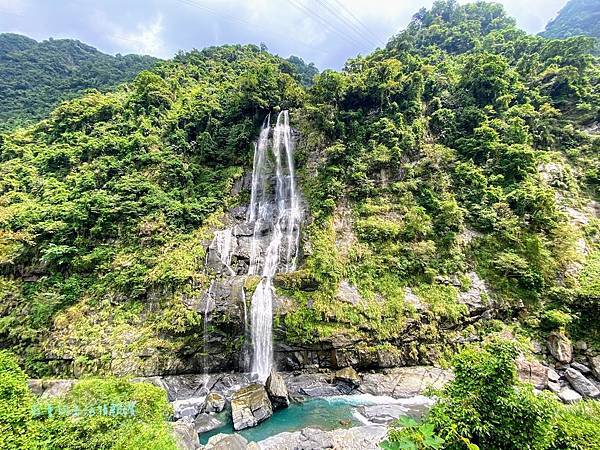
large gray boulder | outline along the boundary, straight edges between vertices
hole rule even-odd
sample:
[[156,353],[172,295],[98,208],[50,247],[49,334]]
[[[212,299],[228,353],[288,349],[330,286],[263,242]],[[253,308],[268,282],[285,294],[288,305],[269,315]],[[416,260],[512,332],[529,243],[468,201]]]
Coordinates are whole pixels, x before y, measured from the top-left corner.
[[567,387],[563,387],[557,394],[560,399],[565,403],[574,403],[582,399],[582,396],[574,390]]
[[585,397],[591,398],[595,398],[600,397],[600,390],[578,370],[572,368],[568,368],[565,373],[565,376],[575,391]]
[[265,387],[274,409],[287,408],[290,403],[289,393],[284,380],[282,376],[274,370],[272,369],[270,374],[266,381]]
[[443,387],[446,383],[454,377],[451,371],[429,366],[415,366],[413,367],[401,367],[387,370],[385,373],[364,373],[362,382],[358,390],[361,392],[376,395],[385,395],[397,398],[404,398],[413,397],[423,393],[428,388],[438,389]]
[[552,332],[549,336],[547,342],[548,349],[554,358],[558,361],[565,364],[571,362],[572,358],[573,352],[572,344],[569,338],[560,332]]
[[181,418],[188,417],[194,418],[201,410],[205,401],[205,397],[194,397],[182,400],[178,400],[171,402],[172,408],[173,406],[174,417],[176,420]]
[[215,412],[217,413],[223,411],[226,403],[226,400],[224,396],[215,392],[211,392],[213,393],[208,394],[204,405],[203,412],[208,413]]
[[255,426],[261,422],[271,417],[273,412],[272,405],[270,401],[266,390],[263,385],[254,383],[235,392],[231,401],[232,417],[235,431]]
[[278,434],[258,442],[258,447],[262,450],[318,450],[330,448],[334,449],[355,450],[375,450],[380,448],[379,443],[385,438],[387,431],[386,427],[382,426],[362,426],[348,429],[338,429],[330,431],[323,431],[318,429],[308,428],[294,432],[286,432]]
[[194,421],[194,426],[196,433],[205,433],[216,429],[224,426],[226,422],[220,417],[212,414],[208,414],[202,413],[197,416]]
[[172,423],[172,428],[178,450],[195,450],[200,448],[198,437],[198,435],[195,430],[193,423],[183,419]]
[[245,438],[238,434],[217,434],[209,439],[203,450],[246,450],[248,442]]

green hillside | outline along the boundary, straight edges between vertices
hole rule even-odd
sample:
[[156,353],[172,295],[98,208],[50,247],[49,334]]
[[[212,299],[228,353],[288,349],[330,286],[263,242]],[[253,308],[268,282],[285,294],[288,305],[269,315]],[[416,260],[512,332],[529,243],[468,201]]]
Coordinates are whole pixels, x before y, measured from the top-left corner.
[[124,81],[130,80],[140,71],[152,68],[159,60],[149,56],[131,55],[105,55],[94,48],[75,40],[65,39],[52,39],[40,42],[18,34],[5,33],[0,35],[0,96],[2,100],[0,107],[0,129],[7,129],[16,125],[36,121],[44,117],[61,101],[80,95],[86,89],[109,90]]
[[[297,136],[296,169],[306,209],[302,232],[302,259],[297,271],[275,276],[277,303],[272,327],[281,370],[318,370],[351,366],[366,371],[413,365],[454,366],[457,377],[423,429],[397,430],[396,441],[435,432],[444,438],[437,445],[406,448],[572,450],[596,447],[599,410],[591,400],[573,408],[561,405],[548,391],[536,396],[530,386],[517,385],[514,359],[555,335],[584,342],[588,357],[600,356],[600,64],[590,53],[595,41],[588,37],[551,39],[522,32],[499,4],[440,1],[418,12],[408,26],[371,54],[349,59],[342,71],[327,70],[319,74],[300,60],[285,60],[253,45],[230,45],[179,54],[109,91],[91,90],[59,105],[40,122],[0,134],[0,347],[14,352],[29,377],[147,376],[240,370],[239,356],[247,338],[239,297],[251,299],[260,277],[250,275],[221,297],[205,322],[208,306],[200,308],[204,294],[225,277],[211,266],[206,251],[216,231],[244,224],[254,145],[265,117],[287,108]],[[11,413],[0,417],[12,448],[34,448],[43,441],[51,448],[174,448],[163,428],[164,400],[153,390],[113,380],[85,384],[72,394],[75,401],[136,395],[150,410],[143,422],[38,421],[28,415],[26,377],[13,358],[0,351],[0,375],[11,379]],[[25,54],[38,43],[13,38],[11,54]],[[148,447],[154,429],[166,443]],[[515,341],[509,345],[496,342],[498,335]],[[141,430],[139,442],[126,445]]]
[[[600,41],[600,0],[570,0],[554,19],[548,23],[544,32],[539,34],[548,38],[565,38],[577,36],[590,36]],[[594,54],[600,54],[600,43],[598,43],[594,50]]]

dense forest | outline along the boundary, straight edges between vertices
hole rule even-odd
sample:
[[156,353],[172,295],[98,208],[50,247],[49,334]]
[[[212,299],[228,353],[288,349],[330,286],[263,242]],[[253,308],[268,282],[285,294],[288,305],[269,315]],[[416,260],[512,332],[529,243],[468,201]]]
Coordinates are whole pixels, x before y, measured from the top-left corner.
[[[298,58],[286,60],[254,45],[230,45],[179,54],[109,91],[92,90],[60,105],[39,122],[0,135],[0,343],[18,355],[27,376],[141,375],[202,370],[203,317],[195,301],[208,287],[213,274],[206,267],[206,247],[214,232],[231,221],[231,211],[249,201],[244,179],[252,166],[253,144],[266,114],[288,108],[298,135],[297,168],[308,216],[303,233],[304,260],[299,270],[276,278],[278,295],[287,298],[286,310],[275,318],[276,338],[287,344],[316,348],[337,340],[356,353],[367,370],[385,357],[402,364],[454,364],[456,379],[439,395],[441,400],[422,427],[412,424],[390,432],[388,448],[598,449],[600,412],[593,402],[567,407],[545,392],[538,396],[516,380],[514,360],[518,352],[530,354],[533,342],[554,333],[584,341],[594,355],[600,352],[600,141],[600,70],[593,37],[572,37],[563,40],[527,35],[497,4],[440,1],[416,14],[408,27],[371,54],[349,59],[342,70],[318,72]],[[146,421],[74,422],[62,417],[41,423],[29,415],[30,394],[25,387],[10,399],[19,414],[0,416],[0,424],[20,431],[7,435],[3,448],[36,448],[35,441],[57,448],[173,448],[160,417],[168,407],[156,390],[109,379],[95,387],[84,382],[71,396],[73,403],[132,395],[149,410]],[[227,313],[212,321],[209,330],[224,342],[217,360],[240,351],[239,321]],[[459,296],[483,279],[489,287],[484,300],[496,306],[496,317],[473,319]],[[12,111],[28,111],[27,119],[39,117],[59,96],[34,107],[26,98],[8,103]],[[7,367],[0,375],[20,387],[27,377],[8,353],[0,353]],[[17,38],[7,55],[26,55],[34,46],[84,45],[60,41],[37,44]],[[340,298],[340,285],[353,285],[360,300],[352,303]],[[425,434],[432,446],[394,447],[399,442],[422,442]],[[114,74],[102,64],[98,78],[114,84]],[[17,82],[2,79],[2,89],[19,89]],[[515,343],[498,342],[498,335],[513,336]],[[244,288],[251,292],[257,281],[250,279]],[[110,441],[99,429],[117,437]]]
[[[600,41],[600,2],[597,0],[570,0],[564,8],[559,12],[558,16],[547,25],[545,31],[539,34],[548,38],[565,38],[577,36],[590,36]],[[600,54],[600,42],[597,43],[594,52],[596,55]]]
[[0,97],[3,101],[0,105],[0,130],[39,120],[47,115],[60,101],[73,98],[81,94],[86,89],[110,90],[122,82],[132,80],[139,71],[151,68],[158,62],[158,58],[138,55],[113,56],[102,53],[94,48],[75,40],[65,39],[55,39],[39,42],[25,36],[4,32],[0,37]]

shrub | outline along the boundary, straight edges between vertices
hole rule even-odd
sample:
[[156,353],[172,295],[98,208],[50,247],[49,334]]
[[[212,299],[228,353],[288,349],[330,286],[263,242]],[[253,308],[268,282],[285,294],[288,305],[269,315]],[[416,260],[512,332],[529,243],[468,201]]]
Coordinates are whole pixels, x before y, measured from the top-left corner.
[[29,422],[31,418],[30,408],[31,408],[32,397],[27,385],[27,376],[21,369],[17,363],[16,358],[10,353],[6,351],[0,351],[0,448],[8,450],[27,448],[27,431]]
[[[482,348],[469,347],[456,356],[453,363],[455,378],[439,394],[440,400],[432,410],[428,420],[436,426],[437,432],[443,436],[464,436],[482,449],[547,449],[553,438],[552,420],[557,403],[544,394],[535,395],[531,386],[522,384],[517,381],[514,359],[516,355],[515,344],[496,340],[488,343]],[[464,449],[463,442],[456,437],[449,441],[446,449]]]

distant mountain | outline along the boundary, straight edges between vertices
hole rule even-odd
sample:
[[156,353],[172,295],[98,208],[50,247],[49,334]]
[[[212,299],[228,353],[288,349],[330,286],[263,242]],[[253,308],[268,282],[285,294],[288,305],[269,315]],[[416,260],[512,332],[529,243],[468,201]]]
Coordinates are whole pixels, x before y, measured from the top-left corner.
[[584,35],[593,37],[598,40],[595,50],[595,54],[600,54],[600,0],[570,0],[554,20],[548,23],[544,32],[540,33],[541,36],[549,38],[565,38]]
[[25,36],[9,33],[0,34],[0,109],[0,129],[12,128],[17,125],[40,119],[45,116],[62,100],[73,98],[86,89],[93,88],[103,91],[107,90],[122,82],[132,79],[136,74],[155,65],[160,60],[151,56],[133,55],[107,55],[88,45],[76,40],[66,39],[51,39],[39,42]]

